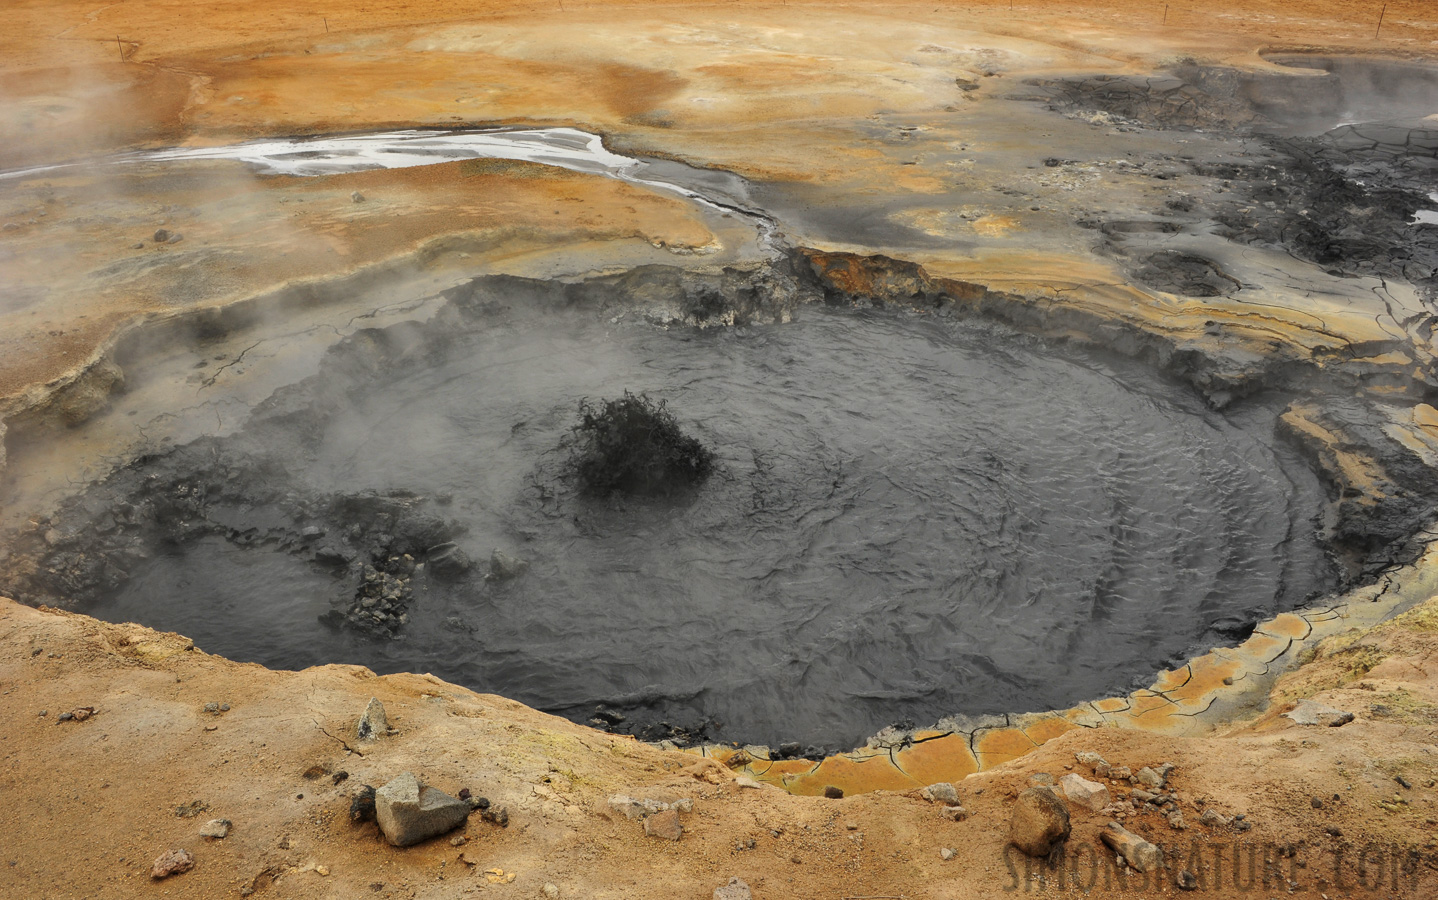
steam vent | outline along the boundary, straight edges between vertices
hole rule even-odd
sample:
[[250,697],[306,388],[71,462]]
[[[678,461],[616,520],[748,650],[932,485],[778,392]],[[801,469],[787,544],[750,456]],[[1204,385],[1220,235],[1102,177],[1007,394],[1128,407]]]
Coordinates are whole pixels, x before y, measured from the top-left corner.
[[1016,896],[1438,898],[1438,11],[1422,2],[896,3],[406,0],[383,4],[10,0],[0,13],[0,898],[543,898],[555,900],[967,900]]

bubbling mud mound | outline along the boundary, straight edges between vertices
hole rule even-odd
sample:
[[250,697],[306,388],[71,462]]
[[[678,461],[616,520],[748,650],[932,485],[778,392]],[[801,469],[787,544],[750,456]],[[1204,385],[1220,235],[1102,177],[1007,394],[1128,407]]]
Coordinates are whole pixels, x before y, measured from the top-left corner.
[[[359,333],[330,351],[318,375],[273,395],[236,436],[203,439],[135,461],[77,497],[20,542],[7,586],[32,602],[74,598],[94,615],[180,630],[210,651],[284,668],[344,660],[383,671],[420,670],[645,738],[722,739],[841,749],[894,722],[932,722],[949,715],[1064,707],[1132,684],[1195,649],[1244,637],[1256,621],[1299,604],[1333,582],[1312,523],[1322,501],[1318,482],[1273,430],[1281,405],[1252,401],[1216,414],[1194,392],[1135,363],[1053,348],[995,325],[952,318],[950,309],[796,306],[794,278],[776,269],[706,275],[651,269],[575,285],[490,276],[454,292],[434,320]],[[580,400],[626,390],[671,400],[696,438],[716,451],[715,474],[694,490],[665,499],[592,498],[575,484],[560,446]]]

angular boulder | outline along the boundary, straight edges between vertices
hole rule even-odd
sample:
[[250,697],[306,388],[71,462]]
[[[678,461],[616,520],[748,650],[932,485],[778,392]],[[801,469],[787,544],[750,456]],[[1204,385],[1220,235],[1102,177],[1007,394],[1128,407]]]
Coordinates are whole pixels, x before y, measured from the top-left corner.
[[1063,776],[1059,781],[1059,787],[1068,801],[1092,812],[1099,812],[1110,804],[1110,795],[1107,787],[1099,783],[1090,781],[1075,773],[1071,773]]
[[1032,787],[1022,792],[1015,803],[1010,829],[1010,842],[1021,851],[1032,857],[1047,857],[1055,847],[1068,839],[1071,829],[1069,813],[1066,804],[1050,787]]
[[471,811],[471,804],[430,787],[423,786],[413,774],[405,772],[376,791],[375,805],[377,823],[388,841],[395,846],[406,847],[445,833],[464,823]]

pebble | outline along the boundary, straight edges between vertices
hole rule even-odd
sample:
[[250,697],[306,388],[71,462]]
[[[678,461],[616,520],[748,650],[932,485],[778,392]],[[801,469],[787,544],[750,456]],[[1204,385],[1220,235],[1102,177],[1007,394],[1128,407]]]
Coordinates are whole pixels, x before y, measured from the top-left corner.
[[956,856],[956,852],[953,848],[941,848],[940,853],[941,858],[945,861],[951,860]]
[[952,821],[963,821],[967,819],[969,814],[965,807],[958,805],[952,806],[945,806],[940,813],[943,817]]
[[712,900],[752,900],[752,892],[748,884],[738,877],[732,877],[727,883],[713,891]]
[[157,880],[188,872],[194,867],[194,858],[187,850],[181,849],[167,851],[154,861],[151,871],[151,878]]
[[40,710],[38,714],[40,718],[41,717],[46,717],[48,714],[48,710]]
[[928,786],[922,789],[921,794],[926,800],[943,803],[947,805],[958,805],[960,801],[957,790],[953,784],[948,782],[940,782]]
[[360,191],[356,190],[351,193],[350,197],[352,202],[357,203],[363,202],[366,198]]
[[550,883],[545,883],[542,888],[542,892],[546,898],[550,898],[550,900],[560,897],[560,891],[557,885]]
[[824,797],[828,799],[842,799],[844,796],[844,792],[842,789],[832,785],[824,787]]
[[1188,891],[1196,890],[1198,886],[1198,879],[1193,873],[1187,870],[1182,870],[1175,876],[1175,883],[1181,890]]
[[227,836],[232,826],[232,822],[227,819],[213,819],[206,823],[199,831],[199,835],[203,837],[215,840],[222,840]]

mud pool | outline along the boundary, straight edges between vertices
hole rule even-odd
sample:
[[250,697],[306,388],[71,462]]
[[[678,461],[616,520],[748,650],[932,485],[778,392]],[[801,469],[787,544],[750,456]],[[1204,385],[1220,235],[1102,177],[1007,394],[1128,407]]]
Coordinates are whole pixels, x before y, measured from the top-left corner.
[[[172,524],[164,535],[140,533],[85,612],[188,634],[206,651],[286,669],[342,661],[383,671],[423,671],[583,721],[592,719],[645,736],[718,739],[845,749],[891,723],[931,724],[945,716],[1060,708],[1136,684],[1186,653],[1240,638],[1259,620],[1329,586],[1328,567],[1313,535],[1320,487],[1293,452],[1273,439],[1274,410],[1258,402],[1221,414],[1137,364],[1062,352],[994,326],[888,310],[804,309],[791,324],[732,328],[657,327],[634,316],[579,310],[521,313],[492,308],[473,329],[411,326],[414,352],[395,365],[357,364],[372,336],[358,335],[313,378],[279,393],[242,432],[141,459],[79,499],[56,527],[118,534],[148,514]],[[562,446],[582,398],[614,397],[626,389],[666,400],[683,425],[717,452],[722,472],[692,496],[659,501],[585,500],[568,479]],[[353,605],[364,564],[410,552],[415,561],[406,622],[392,637],[321,623]],[[475,565],[440,576],[425,546],[452,541]],[[497,580],[485,565],[496,548],[530,563],[522,576]]]

